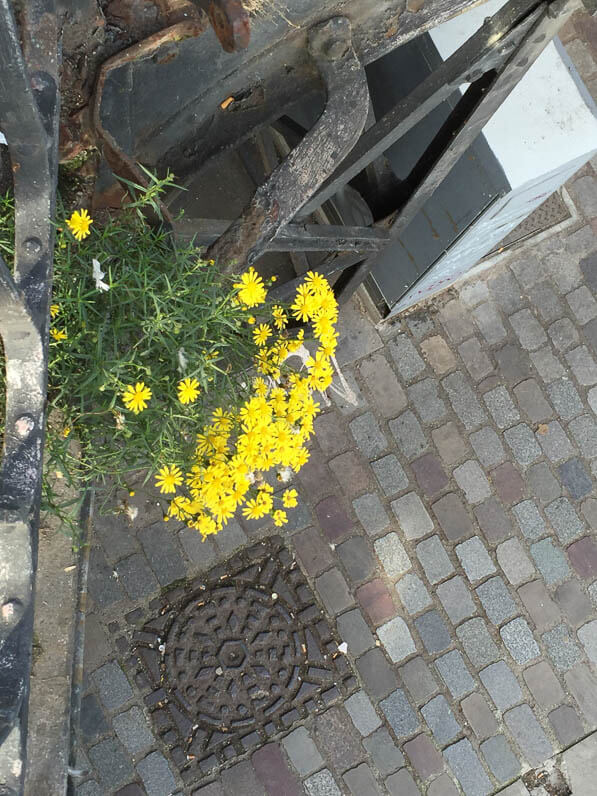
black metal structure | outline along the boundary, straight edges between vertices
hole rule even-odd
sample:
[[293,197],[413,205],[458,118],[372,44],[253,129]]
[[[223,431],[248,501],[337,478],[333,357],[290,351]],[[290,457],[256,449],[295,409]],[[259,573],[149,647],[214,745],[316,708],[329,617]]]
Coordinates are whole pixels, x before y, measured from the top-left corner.
[[[239,0],[196,0],[207,9],[215,32],[229,55],[223,55],[216,40],[204,41],[205,25],[180,23],[106,62],[100,73],[94,111],[95,126],[110,166],[117,175],[132,176],[137,159],[152,167],[171,167],[186,177],[223,152],[242,149],[260,131],[277,124],[290,146],[285,156],[274,158],[264,147],[265,179],[237,220],[187,219],[174,230],[180,237],[195,237],[225,269],[241,270],[268,251],[290,252],[296,275],[272,291],[277,299],[289,295],[308,264],[305,252],[323,252],[316,269],[335,280],[336,296],[344,302],[369,273],[383,247],[401,233],[571,14],[581,7],[581,0],[510,0],[436,70],[385,115],[371,124],[368,91],[363,68],[411,37],[472,6],[473,0],[429,2],[419,13],[407,13],[403,0],[300,1],[291,27],[275,21],[264,27],[249,45],[246,15]],[[58,21],[54,0],[29,0],[21,5],[18,28],[10,0],[0,0],[0,123],[9,145],[16,204],[16,258],[12,269],[0,257],[0,328],[7,373],[6,422],[0,477],[0,675],[0,794],[22,793],[32,632],[32,602],[43,451],[54,210],[57,163],[58,75]],[[401,187],[400,202],[375,221],[319,224],[327,207],[349,183],[354,183],[396,142],[464,82],[471,84]],[[311,101],[317,122],[307,131],[292,121],[292,110],[299,99]],[[142,114],[145,101],[153,110],[135,129],[132,122]],[[584,2],[594,12],[594,0]]]

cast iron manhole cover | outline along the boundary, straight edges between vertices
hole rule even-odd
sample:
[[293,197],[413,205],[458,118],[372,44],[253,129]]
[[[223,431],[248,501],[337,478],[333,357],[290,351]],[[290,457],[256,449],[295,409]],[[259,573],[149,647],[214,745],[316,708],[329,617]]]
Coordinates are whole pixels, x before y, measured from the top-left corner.
[[319,711],[356,690],[357,684],[345,657],[338,651],[337,638],[317,603],[307,581],[278,536],[258,544],[211,571],[207,577],[166,595],[157,616],[135,635],[136,656],[143,667],[152,691],[146,699],[155,725],[185,781],[191,781],[289,729],[298,720]]

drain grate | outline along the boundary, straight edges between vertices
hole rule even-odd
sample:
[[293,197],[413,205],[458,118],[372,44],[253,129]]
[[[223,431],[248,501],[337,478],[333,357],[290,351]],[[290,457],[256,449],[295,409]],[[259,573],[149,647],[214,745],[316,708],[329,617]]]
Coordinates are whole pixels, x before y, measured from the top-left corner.
[[489,253],[487,257],[512,246],[528,238],[545,231],[570,218],[570,212],[560,193],[557,191],[552,194],[524,220],[516,227]]
[[186,782],[194,780],[290,728],[296,722],[318,712],[357,689],[357,682],[345,657],[338,650],[338,641],[298,565],[279,537],[271,538],[237,555],[204,578],[166,594],[156,615],[135,636],[135,655],[152,689],[145,701],[152,712],[153,723]]

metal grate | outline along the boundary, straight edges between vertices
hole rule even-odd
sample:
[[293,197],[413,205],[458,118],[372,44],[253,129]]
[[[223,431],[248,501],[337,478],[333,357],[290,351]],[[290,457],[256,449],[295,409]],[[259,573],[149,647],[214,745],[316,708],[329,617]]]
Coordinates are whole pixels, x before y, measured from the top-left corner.
[[160,611],[135,636],[135,657],[150,683],[151,692],[146,698],[157,733],[161,736],[185,782],[192,782],[292,727],[295,723],[355,691],[358,685],[346,657],[338,650],[338,641],[298,565],[279,537],[273,537],[243,552],[212,570],[205,578],[165,595]]
[[571,214],[560,193],[556,191],[538,207],[524,220],[507,235],[487,256],[510,247],[523,240],[545,231],[570,218]]

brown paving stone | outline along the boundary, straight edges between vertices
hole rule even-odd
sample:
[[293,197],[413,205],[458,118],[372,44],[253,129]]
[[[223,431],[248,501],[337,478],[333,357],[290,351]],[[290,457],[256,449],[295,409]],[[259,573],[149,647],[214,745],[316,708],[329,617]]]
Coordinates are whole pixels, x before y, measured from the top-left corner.
[[455,493],[451,493],[446,495],[432,505],[432,509],[436,516],[438,521],[446,536],[449,540],[454,541],[469,536],[473,529],[470,518],[464,507],[463,503]]
[[131,783],[120,789],[114,793],[114,796],[145,796],[145,791],[141,787],[141,786],[135,783]]
[[410,463],[418,483],[424,493],[428,496],[433,496],[443,489],[447,484],[449,480],[439,460],[434,456],[429,453]]
[[529,614],[534,622],[539,632],[546,630],[556,624],[561,620],[561,615],[557,606],[551,598],[542,580],[537,580],[522,586],[518,589],[518,593]]
[[594,579],[597,575],[597,546],[594,540],[589,537],[585,537],[570,545],[567,549],[567,552],[573,567],[583,579]]
[[582,737],[585,733],[582,723],[574,709],[567,705],[563,705],[550,712],[548,716],[549,720],[562,747],[567,747]]
[[334,473],[343,491],[351,498],[361,494],[366,491],[371,487],[371,475],[368,467],[363,461],[362,457],[353,451],[349,451],[336,457],[329,462],[329,466]]
[[364,750],[360,742],[360,736],[354,727],[346,710],[340,707],[332,707],[316,720],[313,734],[316,745],[328,758],[339,771],[343,772],[362,762],[365,758]]
[[348,448],[351,443],[338,414],[334,411],[329,411],[315,419],[314,424],[315,435],[318,443],[323,452],[327,456],[335,456]]
[[308,575],[315,576],[324,570],[333,563],[332,551],[329,545],[325,540],[319,530],[314,528],[308,528],[292,536],[293,541],[299,560]]
[[264,746],[252,755],[252,762],[258,777],[265,787],[267,793],[271,796],[300,796],[303,792],[300,782],[290,771],[283,757],[278,744],[271,743]]
[[384,583],[381,579],[377,578],[359,587],[356,591],[357,598],[362,608],[369,617],[371,621],[374,625],[378,625],[388,620],[394,616],[396,611],[391,595]]
[[548,663],[545,660],[540,662],[526,669],[523,674],[526,683],[537,704],[544,708],[560,704],[564,697],[564,693],[560,684]]
[[461,707],[464,715],[467,721],[479,739],[483,739],[494,735],[498,729],[497,723],[494,715],[483,696],[477,693],[473,693],[461,702]]
[[443,426],[432,431],[432,437],[440,455],[445,464],[452,464],[463,458],[468,453],[468,447],[464,440],[458,431],[456,424],[450,421]]
[[501,500],[508,505],[520,501],[525,493],[525,485],[521,476],[518,471],[510,461],[505,463],[494,469],[490,474],[497,493]]
[[573,627],[583,623],[592,616],[594,610],[591,602],[580,586],[577,580],[571,580],[559,585],[555,592],[555,600],[568,619],[568,620]]
[[394,668],[390,666],[380,647],[367,652],[357,659],[356,663],[358,671],[364,683],[366,688],[373,697],[380,700],[398,687],[398,680]]
[[375,404],[385,418],[394,418],[407,406],[407,398],[392,368],[383,354],[377,353],[360,362],[360,371],[363,381],[371,392]]
[[330,492],[333,488],[333,479],[323,454],[316,448],[311,448],[309,459],[306,463],[300,470],[298,474],[298,478],[312,499],[316,499]]
[[475,508],[474,512],[482,532],[489,543],[494,544],[512,535],[512,525],[501,504],[496,498],[492,497],[483,503]]
[[576,667],[565,673],[564,678],[567,686],[570,692],[575,699],[589,724],[593,726],[597,725],[597,680],[585,664],[578,664]]
[[450,370],[455,366],[456,362],[454,355],[443,338],[439,336],[433,336],[422,342],[420,346],[424,356],[432,367],[436,374],[442,375]]
[[404,745],[403,749],[420,777],[425,780],[432,776],[441,772],[444,769],[442,757],[435,746],[425,734],[421,734]]
[[325,535],[330,541],[334,542],[346,536],[351,532],[353,525],[350,519],[336,496],[331,496],[318,503],[315,509],[317,517]]

